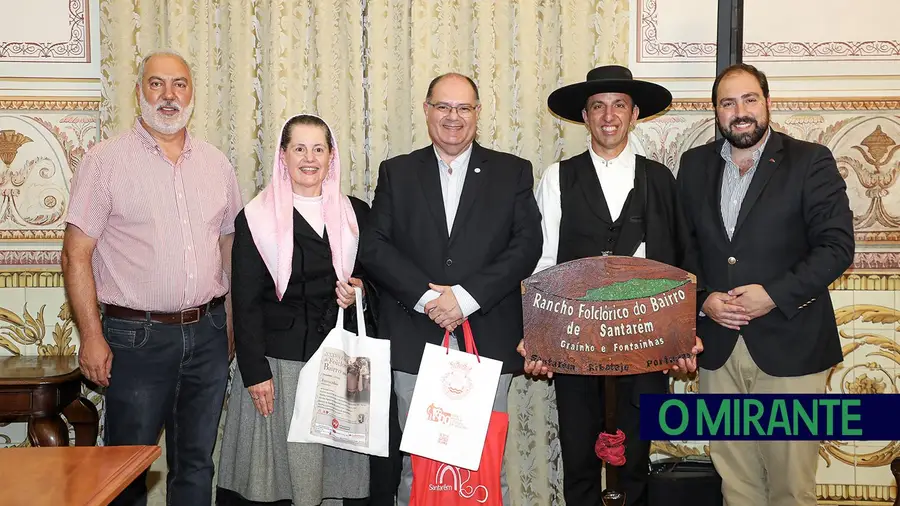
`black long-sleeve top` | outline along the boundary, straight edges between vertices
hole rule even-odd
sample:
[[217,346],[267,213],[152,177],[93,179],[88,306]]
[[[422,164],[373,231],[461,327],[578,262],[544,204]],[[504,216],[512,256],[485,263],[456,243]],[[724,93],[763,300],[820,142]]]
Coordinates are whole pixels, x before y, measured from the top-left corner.
[[[244,211],[239,212],[235,222],[235,234],[232,253],[232,286],[234,334],[237,361],[245,387],[263,382],[273,377],[266,357],[305,362],[309,360],[336,324],[338,309],[335,292],[337,277],[333,266],[326,232],[321,238],[295,209],[294,214],[294,246],[291,275],[282,300],[277,299],[274,281],[267,269],[254,243]],[[362,200],[350,197],[360,227],[364,227],[368,208]],[[345,311],[345,329],[356,331],[356,310],[352,307]],[[374,328],[374,322],[368,321],[374,289],[368,282],[366,288],[368,328]],[[353,277],[365,278],[358,266]]]

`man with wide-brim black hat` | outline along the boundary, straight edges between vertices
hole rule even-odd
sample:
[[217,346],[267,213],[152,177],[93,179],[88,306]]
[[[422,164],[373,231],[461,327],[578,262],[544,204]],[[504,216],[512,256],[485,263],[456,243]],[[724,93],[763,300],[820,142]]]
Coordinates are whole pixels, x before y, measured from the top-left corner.
[[[584,124],[591,134],[590,146],[583,153],[550,165],[545,171],[536,191],[536,197],[542,214],[543,254],[534,272],[575,259],[605,255],[631,256],[651,259],[682,268],[690,261],[673,173],[663,165],[636,153],[629,139],[630,130],[637,121],[664,111],[671,104],[672,94],[660,85],[634,79],[627,68],[612,65],[591,69],[585,81],[560,88],[549,95],[548,104],[553,113],[567,120]],[[566,503],[582,506],[601,506],[601,479],[602,463],[594,453],[594,443],[604,428],[604,376],[552,375],[541,363],[526,361],[525,372],[555,378],[560,438],[564,471],[564,494]],[[639,421],[639,395],[646,393],[665,393],[667,389],[666,375],[658,372],[616,377],[616,424],[625,433],[626,462],[619,472],[619,490],[625,492],[627,505],[646,505],[651,440],[640,440]],[[696,371],[696,358],[679,363],[681,370]],[[519,352],[526,357],[524,346],[520,343]],[[699,341],[694,353],[703,350]]]

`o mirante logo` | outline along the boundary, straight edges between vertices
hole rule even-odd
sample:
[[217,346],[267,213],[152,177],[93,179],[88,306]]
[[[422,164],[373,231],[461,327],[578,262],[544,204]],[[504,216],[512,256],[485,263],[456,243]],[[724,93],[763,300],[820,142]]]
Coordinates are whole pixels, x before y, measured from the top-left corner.
[[658,395],[641,395],[641,439],[729,440],[894,440],[900,437],[900,425],[886,421],[889,417],[880,416],[900,408],[900,396],[881,394],[848,395],[828,394],[795,394],[733,395],[709,394]]

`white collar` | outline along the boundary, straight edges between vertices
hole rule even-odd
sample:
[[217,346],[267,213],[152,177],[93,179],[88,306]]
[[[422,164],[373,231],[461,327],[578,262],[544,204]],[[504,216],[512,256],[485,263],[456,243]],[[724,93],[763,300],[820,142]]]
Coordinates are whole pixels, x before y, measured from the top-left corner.
[[614,166],[619,166],[629,170],[633,170],[635,166],[635,154],[629,139],[625,148],[618,156],[608,161],[595,153],[589,141],[588,150],[594,167],[598,169]]
[[[465,170],[467,167],[473,150],[474,142],[471,142],[467,149],[460,153],[449,165],[457,174],[460,170]],[[436,147],[433,144],[433,149],[440,166],[443,165],[447,165],[441,157]]]

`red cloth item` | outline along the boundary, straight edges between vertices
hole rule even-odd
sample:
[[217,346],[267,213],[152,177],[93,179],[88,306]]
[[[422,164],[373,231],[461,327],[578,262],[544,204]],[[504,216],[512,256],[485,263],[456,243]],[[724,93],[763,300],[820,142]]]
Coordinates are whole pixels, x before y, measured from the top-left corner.
[[503,506],[500,479],[509,422],[508,413],[492,412],[478,471],[473,471],[449,465],[430,459],[412,455],[413,480],[410,501],[410,506]]
[[616,434],[600,433],[595,444],[595,453],[600,459],[614,466],[620,466],[624,465],[626,461],[625,456],[625,445],[624,447],[625,436],[623,432],[617,429]]

